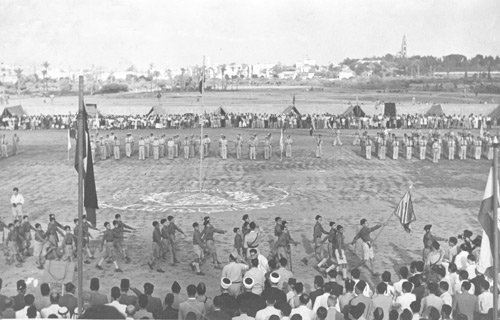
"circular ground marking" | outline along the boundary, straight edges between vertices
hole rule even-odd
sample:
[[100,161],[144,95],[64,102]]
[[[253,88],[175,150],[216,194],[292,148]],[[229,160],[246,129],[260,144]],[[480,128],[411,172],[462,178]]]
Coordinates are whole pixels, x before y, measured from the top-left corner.
[[288,192],[280,188],[269,186],[260,189],[254,192],[227,190],[216,189],[212,190],[185,190],[169,191],[145,194],[138,197],[131,194],[128,190],[120,191],[113,195],[112,200],[100,203],[100,209],[108,208],[118,210],[165,212],[187,213],[188,212],[204,212],[245,211],[257,209],[264,209],[278,205],[287,204],[283,202],[290,196]]

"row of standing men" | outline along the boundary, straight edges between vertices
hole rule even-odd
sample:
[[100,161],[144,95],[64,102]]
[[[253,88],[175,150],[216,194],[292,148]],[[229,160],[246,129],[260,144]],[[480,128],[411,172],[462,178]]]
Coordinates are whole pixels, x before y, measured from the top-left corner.
[[[155,160],[165,157],[172,160],[181,156],[185,159],[199,157],[200,145],[203,147],[203,157],[207,157],[210,155],[212,142],[209,136],[205,134],[202,139],[193,135],[187,136],[182,140],[178,135],[168,138],[164,135],[158,138],[151,133],[149,137],[144,138],[140,137],[137,143],[139,160],[144,160],[151,157]],[[119,160],[122,152],[122,141],[112,133],[106,137],[102,136],[95,138],[91,135],[91,150],[94,161],[96,161],[98,155],[102,161],[110,157],[114,157],[115,160]],[[263,157],[266,161],[272,158],[273,150],[272,137],[269,133],[262,141],[263,147]],[[256,135],[251,135],[248,141],[248,146],[249,150],[248,155],[250,160],[256,160],[258,151],[259,141]],[[223,159],[227,159],[230,141],[222,134],[218,141],[218,155]],[[136,142],[129,132],[123,141],[125,148],[125,154],[127,158],[132,157],[135,149]],[[235,140],[230,142],[234,143],[234,153],[236,159],[242,159],[242,153],[244,141],[239,133]],[[284,141],[284,152],[286,157],[291,157],[293,141],[289,135]]]

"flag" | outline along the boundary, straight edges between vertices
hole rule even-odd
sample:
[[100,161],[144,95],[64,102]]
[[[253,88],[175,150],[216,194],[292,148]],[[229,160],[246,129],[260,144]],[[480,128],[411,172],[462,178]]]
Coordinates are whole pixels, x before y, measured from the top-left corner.
[[205,71],[203,68],[202,72],[202,76],[200,77],[199,84],[199,90],[200,94],[203,94],[204,90],[205,75]]
[[411,198],[410,190],[409,189],[401,199],[395,211],[395,215],[399,218],[401,224],[404,228],[406,232],[411,233],[410,223],[417,220],[415,215]]
[[96,209],[98,209],[98,204],[95,181],[91,148],[86,110],[82,105],[79,111],[83,113],[83,118],[84,132],[81,136],[77,133],[77,146],[75,154],[75,168],[78,173],[79,167],[78,163],[79,159],[79,139],[83,139],[83,166],[84,170],[83,174],[84,184],[84,205],[87,215],[87,219],[94,226],[96,226]]
[[284,150],[284,129],[282,126],[281,130],[280,143],[280,151],[283,152]]
[[[484,193],[483,198],[478,216],[478,220],[483,229],[483,233],[479,261],[479,271],[483,272],[489,267],[493,266],[493,256],[492,256],[494,245],[494,231],[493,208],[494,198],[493,183],[497,183],[497,191],[498,189],[498,180],[494,181],[493,168],[491,168],[489,174]],[[498,200],[498,193],[497,198]]]
[[[71,131],[68,127],[68,132],[67,147],[69,151],[71,148],[71,135],[70,131]],[[69,153],[68,155],[68,161],[69,159]]]

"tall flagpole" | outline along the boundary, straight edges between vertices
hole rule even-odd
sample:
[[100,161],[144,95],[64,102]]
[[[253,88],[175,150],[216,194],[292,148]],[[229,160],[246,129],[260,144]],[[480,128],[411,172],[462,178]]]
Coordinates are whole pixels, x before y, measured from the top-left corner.
[[78,316],[82,315],[83,305],[82,297],[83,295],[83,261],[82,257],[83,251],[82,244],[83,246],[83,226],[82,222],[83,218],[83,189],[84,191],[83,180],[84,166],[83,161],[84,139],[85,135],[84,130],[84,118],[83,91],[84,89],[83,76],[79,76],[79,110],[77,118],[77,126],[78,130],[77,135],[78,161],[78,215],[77,248],[77,258],[78,290],[77,294],[78,308]]
[[[201,193],[203,188],[202,185],[202,174],[203,162],[204,154],[203,133],[204,120],[206,120],[202,118],[202,113],[200,113],[200,125],[201,129],[200,136],[200,160],[199,179],[199,183],[200,193]],[[203,60],[202,77],[200,85],[201,93],[201,110],[203,113],[204,103],[203,95],[204,91],[204,87],[205,67],[205,56],[203,56]]]
[[499,239],[498,222],[498,159],[498,152],[499,144],[496,136],[493,142],[494,153],[493,164],[493,174],[494,178],[493,189],[493,231],[494,238],[493,245],[493,319],[498,319],[498,283],[499,261],[498,243]]

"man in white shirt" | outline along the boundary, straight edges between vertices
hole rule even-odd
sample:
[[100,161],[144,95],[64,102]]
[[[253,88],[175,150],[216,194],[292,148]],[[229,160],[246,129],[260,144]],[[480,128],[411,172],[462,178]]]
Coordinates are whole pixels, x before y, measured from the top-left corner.
[[402,284],[402,295],[396,298],[394,306],[398,307],[398,311],[401,313],[402,311],[406,309],[411,310],[410,308],[410,304],[414,301],[416,301],[416,296],[412,293],[411,293],[413,286],[410,282],[406,281]]
[[24,200],[23,196],[19,193],[19,189],[17,187],[13,188],[13,194],[10,199],[11,204],[12,208],[12,213],[15,219],[21,220],[20,218],[22,217],[23,213],[22,208],[24,204]]
[[442,280],[439,284],[439,289],[441,293],[440,297],[443,301],[443,304],[446,304],[452,306],[453,304],[453,299],[449,291],[449,285],[447,282],[443,281]]
[[302,316],[302,320],[311,320],[315,318],[315,314],[311,309],[306,306],[309,302],[309,298],[308,294],[301,294],[299,298],[300,304],[300,306],[292,310],[290,316],[291,318],[294,314],[298,314]]
[[463,243],[460,246],[460,251],[455,257],[455,263],[459,271],[460,270],[466,270],[467,266],[467,257],[469,254],[467,244]]
[[400,280],[393,285],[394,287],[395,295],[396,297],[402,294],[402,284],[406,281],[408,281],[409,270],[408,269],[406,266],[404,266],[400,268],[399,272]]
[[[256,250],[258,249],[252,248],[254,249],[250,249],[250,258],[253,259],[257,259],[259,263],[258,265],[258,269],[259,269],[265,273],[270,272],[267,258],[265,257]],[[244,237],[246,238],[248,235]]]
[[59,306],[59,301],[60,297],[59,293],[53,291],[50,295],[50,300],[51,304],[49,307],[42,309],[40,313],[42,317],[43,318],[47,318],[49,315],[54,314],[58,316],[59,318],[59,312],[61,311],[62,307]]
[[278,287],[281,291],[283,288],[284,283],[288,283],[289,279],[293,277],[293,273],[290,271],[286,269],[287,264],[288,262],[286,258],[282,258],[278,261],[280,262],[280,267],[274,272],[276,272],[280,275],[280,279],[278,283]]
[[488,281],[487,280],[483,280],[480,285],[481,287],[481,292],[478,297],[478,312],[479,312],[481,316],[485,316],[492,307],[493,309],[493,293],[489,291],[490,285]]
[[263,271],[258,268],[259,263],[257,259],[252,259],[250,262],[251,268],[245,273],[245,277],[250,277],[254,280],[254,284],[252,288],[251,292],[258,295],[261,295],[263,290],[264,290],[265,279],[265,275]]
[[248,265],[244,263],[242,259],[236,254],[231,253],[229,256],[230,263],[223,268],[222,273],[222,278],[227,278],[231,280],[231,285],[228,290],[230,295],[237,297],[241,292],[242,285],[243,273],[248,270]]
[[123,304],[119,303],[119,301],[118,301],[121,295],[121,293],[120,288],[116,287],[113,287],[111,290],[111,294],[112,302],[107,304],[106,305],[114,307],[125,317],[126,317],[126,310],[127,306]]
[[[17,319],[23,319],[28,318],[27,313],[29,307],[33,306],[35,299],[33,295],[31,294],[27,294],[24,298],[25,306],[24,308],[18,311],[16,311],[16,315],[15,313]],[[38,311],[36,312],[37,318],[38,318],[42,317]]]
[[276,315],[280,317],[281,317],[281,311],[275,308],[274,305],[276,301],[276,298],[272,295],[268,295],[266,302],[267,307],[261,310],[260,310],[256,313],[255,320],[267,320],[270,316],[275,314]]

